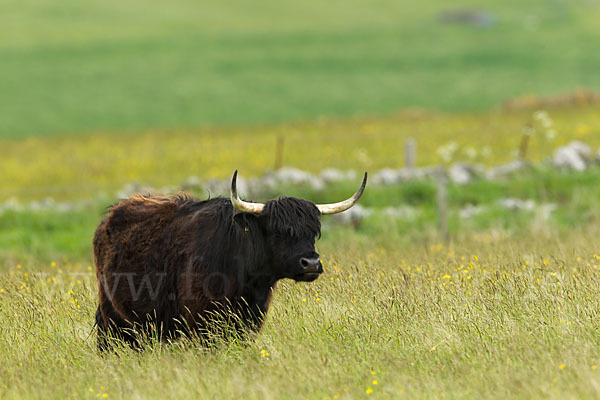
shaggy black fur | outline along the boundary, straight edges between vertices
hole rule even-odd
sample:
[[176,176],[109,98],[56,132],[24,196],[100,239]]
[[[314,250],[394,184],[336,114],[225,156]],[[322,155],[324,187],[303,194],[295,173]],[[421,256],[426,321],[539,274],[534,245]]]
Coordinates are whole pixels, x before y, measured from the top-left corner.
[[268,309],[273,287],[279,279],[290,278],[300,281],[313,281],[323,269],[320,265],[318,273],[305,273],[301,265],[301,258],[319,258],[314,248],[315,237],[320,237],[320,212],[313,203],[298,198],[283,198],[267,202],[261,215],[240,213],[233,208],[229,199],[217,198],[199,202],[185,196],[166,198],[137,196],[123,201],[111,208],[107,216],[98,227],[94,239],[94,254],[97,271],[100,301],[96,317],[99,333],[99,344],[102,349],[107,346],[106,338],[109,333],[133,345],[138,341],[131,329],[154,327],[159,337],[175,337],[182,333],[204,332],[217,315],[233,315],[243,330],[259,330]]

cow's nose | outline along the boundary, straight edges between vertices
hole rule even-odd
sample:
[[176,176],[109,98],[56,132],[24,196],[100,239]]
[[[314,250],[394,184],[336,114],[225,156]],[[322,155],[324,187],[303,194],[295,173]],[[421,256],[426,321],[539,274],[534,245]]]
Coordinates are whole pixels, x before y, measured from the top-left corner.
[[303,272],[308,273],[321,273],[323,272],[323,268],[319,258],[304,258],[304,257],[300,259],[300,264],[303,271]]

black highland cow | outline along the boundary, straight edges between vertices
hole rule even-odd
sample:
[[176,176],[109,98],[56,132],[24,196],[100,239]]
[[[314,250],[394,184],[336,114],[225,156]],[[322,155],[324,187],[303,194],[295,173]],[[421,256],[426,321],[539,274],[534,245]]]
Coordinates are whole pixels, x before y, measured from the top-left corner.
[[159,338],[172,338],[184,333],[204,333],[216,315],[234,316],[239,330],[258,331],[268,309],[273,289],[278,279],[289,278],[299,281],[314,281],[324,270],[314,246],[316,237],[320,235],[320,215],[345,211],[357,202],[366,187],[366,172],[360,189],[349,199],[336,204],[318,205],[302,199],[285,197],[262,204],[242,201],[238,196],[236,186],[237,170],[232,177],[231,199],[217,198],[197,202],[183,195],[173,198],[138,196],[117,203],[97,228],[93,243],[97,277],[99,285],[99,305],[96,316],[100,349],[107,347],[107,335],[115,336],[132,345],[137,343],[135,331],[153,326]]

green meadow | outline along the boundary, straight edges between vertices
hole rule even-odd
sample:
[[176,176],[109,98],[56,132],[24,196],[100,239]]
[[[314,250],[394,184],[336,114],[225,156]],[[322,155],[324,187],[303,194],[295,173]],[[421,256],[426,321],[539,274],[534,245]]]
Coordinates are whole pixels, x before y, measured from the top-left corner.
[[312,284],[279,283],[263,331],[251,340],[219,341],[210,349],[184,339],[170,344],[150,341],[142,352],[121,348],[103,357],[96,352],[92,321],[96,306],[95,280],[86,266],[60,262],[17,267],[0,276],[0,316],[3,322],[0,346],[0,390],[4,398],[92,398],[286,398],[488,398],[509,397],[532,398],[593,398],[599,396],[596,383],[600,378],[598,303],[599,280],[598,229],[592,227],[561,234],[547,230],[534,236],[503,236],[497,232],[475,233],[449,246],[440,243],[379,246],[373,241],[333,244],[327,238],[317,245],[324,258],[326,273]]
[[[515,96],[526,94],[548,95],[584,88],[599,89],[600,35],[597,23],[600,8],[596,2],[550,0],[487,2],[469,0],[455,7],[442,0],[421,3],[388,0],[343,2],[338,0],[325,3],[313,0],[299,2],[267,0],[258,5],[247,0],[198,4],[187,0],[165,2],[130,0],[120,2],[92,0],[83,3],[73,0],[51,1],[7,0],[0,3],[0,106],[0,136],[80,134],[95,132],[190,127],[205,125],[240,125],[311,120],[324,116],[385,115],[410,106],[456,111],[485,110]],[[441,12],[458,7],[490,12],[494,23],[487,27],[439,22]]]

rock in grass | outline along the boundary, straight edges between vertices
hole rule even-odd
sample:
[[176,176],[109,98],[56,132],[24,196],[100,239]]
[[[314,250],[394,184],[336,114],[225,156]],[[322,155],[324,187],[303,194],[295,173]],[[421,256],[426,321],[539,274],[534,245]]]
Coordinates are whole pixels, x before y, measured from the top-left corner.
[[265,175],[262,179],[262,183],[266,188],[273,189],[278,187],[282,184],[293,185],[307,185],[316,190],[320,190],[324,188],[325,184],[322,178],[315,176],[308,172],[292,167],[284,167]]
[[590,147],[584,143],[579,141],[573,141],[565,146],[560,147],[556,150],[552,159],[552,163],[554,167],[563,170],[585,171],[592,161],[592,151]]
[[478,205],[467,204],[466,206],[459,211],[459,214],[461,218],[466,219],[472,218],[472,217],[482,213],[482,212],[486,211],[487,207]]
[[470,182],[482,174],[482,167],[478,165],[462,163],[455,163],[449,167],[448,172],[448,176],[451,181],[457,184],[466,184]]
[[508,210],[515,211],[530,211],[535,209],[536,204],[532,199],[527,200],[523,200],[514,198],[504,198],[499,200],[498,199],[498,204],[502,207]]
[[357,227],[363,219],[372,215],[373,211],[372,209],[364,207],[359,204],[357,204],[346,211],[342,213],[332,215],[332,220],[335,222],[345,224],[350,224]]
[[513,174],[524,170],[530,167],[529,163],[525,161],[521,160],[515,160],[504,164],[490,168],[485,175],[489,179],[495,179],[500,178],[507,177]]
[[203,188],[202,181],[199,177],[195,176],[190,176],[184,180],[181,184],[181,190],[185,191],[190,190],[199,190]]
[[376,184],[387,185],[395,185],[406,181],[423,179],[428,177],[432,177],[439,174],[439,167],[412,168],[406,168],[398,169],[384,168],[374,173],[372,177],[372,182]]
[[319,175],[320,179],[326,183],[330,183],[344,181],[352,181],[356,179],[357,175],[355,171],[351,170],[344,171],[334,168],[328,168],[321,171]]

